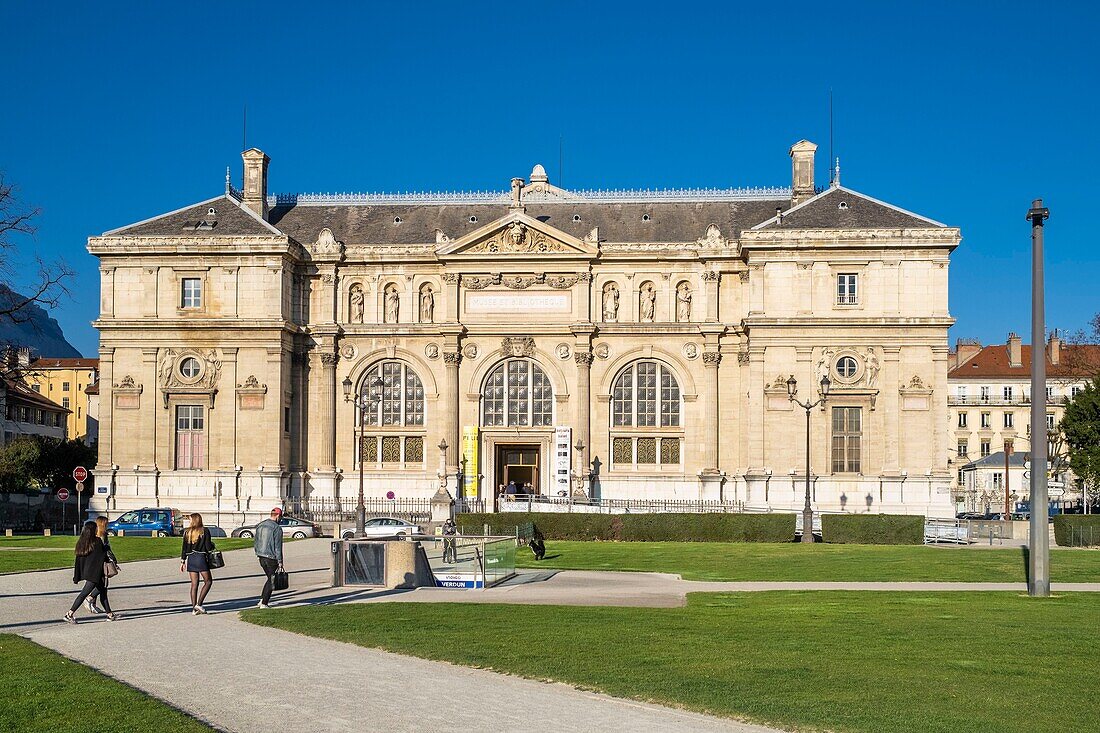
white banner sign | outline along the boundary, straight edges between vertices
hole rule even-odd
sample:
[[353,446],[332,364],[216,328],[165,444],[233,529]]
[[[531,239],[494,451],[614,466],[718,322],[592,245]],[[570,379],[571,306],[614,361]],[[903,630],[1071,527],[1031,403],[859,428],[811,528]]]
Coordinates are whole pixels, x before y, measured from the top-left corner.
[[554,464],[554,493],[558,495],[569,495],[570,481],[571,451],[571,427],[555,427]]

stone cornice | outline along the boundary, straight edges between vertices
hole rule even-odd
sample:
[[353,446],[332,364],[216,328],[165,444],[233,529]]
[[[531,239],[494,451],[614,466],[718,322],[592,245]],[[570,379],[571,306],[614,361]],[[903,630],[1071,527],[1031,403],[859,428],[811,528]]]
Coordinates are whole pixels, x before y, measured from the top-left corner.
[[239,254],[270,253],[287,254],[300,259],[305,255],[303,248],[285,236],[224,236],[220,237],[206,236],[152,237],[120,236],[89,237],[87,248],[90,253],[97,256],[123,254],[206,254],[230,255]]
[[941,246],[956,247],[961,240],[960,230],[954,227],[940,228],[843,228],[791,229],[781,228],[745,231],[741,233],[740,243],[742,249],[781,249],[791,247],[845,247],[856,246],[880,248],[885,247]]

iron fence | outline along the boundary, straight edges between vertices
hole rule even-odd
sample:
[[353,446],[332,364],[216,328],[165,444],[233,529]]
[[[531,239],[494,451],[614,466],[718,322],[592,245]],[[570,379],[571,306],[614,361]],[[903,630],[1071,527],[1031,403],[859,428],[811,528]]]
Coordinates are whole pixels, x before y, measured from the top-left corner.
[[[323,523],[356,521],[358,502],[358,497],[311,497],[287,501],[286,511],[292,515],[313,522]],[[406,499],[394,500],[370,497],[364,500],[367,517],[386,516],[399,518],[414,522],[429,522],[431,518],[431,503],[429,499]]]
[[583,497],[554,497],[539,495],[509,497],[499,501],[499,511],[605,513],[742,513],[754,510],[740,501],[657,499],[650,500],[640,499],[606,499]]

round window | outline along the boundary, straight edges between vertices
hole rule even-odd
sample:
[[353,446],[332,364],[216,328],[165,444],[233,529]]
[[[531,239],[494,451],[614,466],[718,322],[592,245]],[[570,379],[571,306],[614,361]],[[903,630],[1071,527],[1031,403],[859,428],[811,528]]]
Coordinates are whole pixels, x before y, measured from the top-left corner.
[[844,356],[839,359],[836,364],[836,370],[838,375],[843,378],[851,378],[855,376],[858,366],[856,360],[850,356]]
[[199,361],[193,357],[188,357],[181,362],[180,367],[180,372],[183,377],[189,379],[195,378],[199,375],[201,368]]

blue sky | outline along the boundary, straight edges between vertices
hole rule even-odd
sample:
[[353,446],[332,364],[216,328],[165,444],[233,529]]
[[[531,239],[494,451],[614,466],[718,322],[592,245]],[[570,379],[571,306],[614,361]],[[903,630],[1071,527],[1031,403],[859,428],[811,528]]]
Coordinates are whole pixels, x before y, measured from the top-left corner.
[[248,141],[271,155],[271,188],[276,191],[351,191],[504,188],[540,161],[557,182],[559,136],[564,142],[565,187],[643,187],[788,185],[788,146],[802,137],[819,143],[818,184],[827,184],[829,88],[835,97],[836,144],[844,185],[963,229],[964,239],[951,264],[951,312],[959,321],[950,334],[1001,343],[1010,329],[1029,334],[1029,230],[1024,215],[1032,198],[1041,195],[1053,212],[1048,225],[1048,326],[1077,330],[1099,309],[1100,244],[1095,238],[1100,70],[1095,34],[1100,14],[1093,4],[959,3],[528,3],[287,3],[116,4],[7,2],[0,6],[0,43],[7,65],[0,119],[0,167],[42,213],[34,246],[45,255],[64,258],[78,273],[71,299],[53,314],[79,351],[94,356],[98,342],[90,321],[99,308],[97,262],[84,250],[88,236],[219,194],[227,164],[239,183],[243,106],[248,107]]

